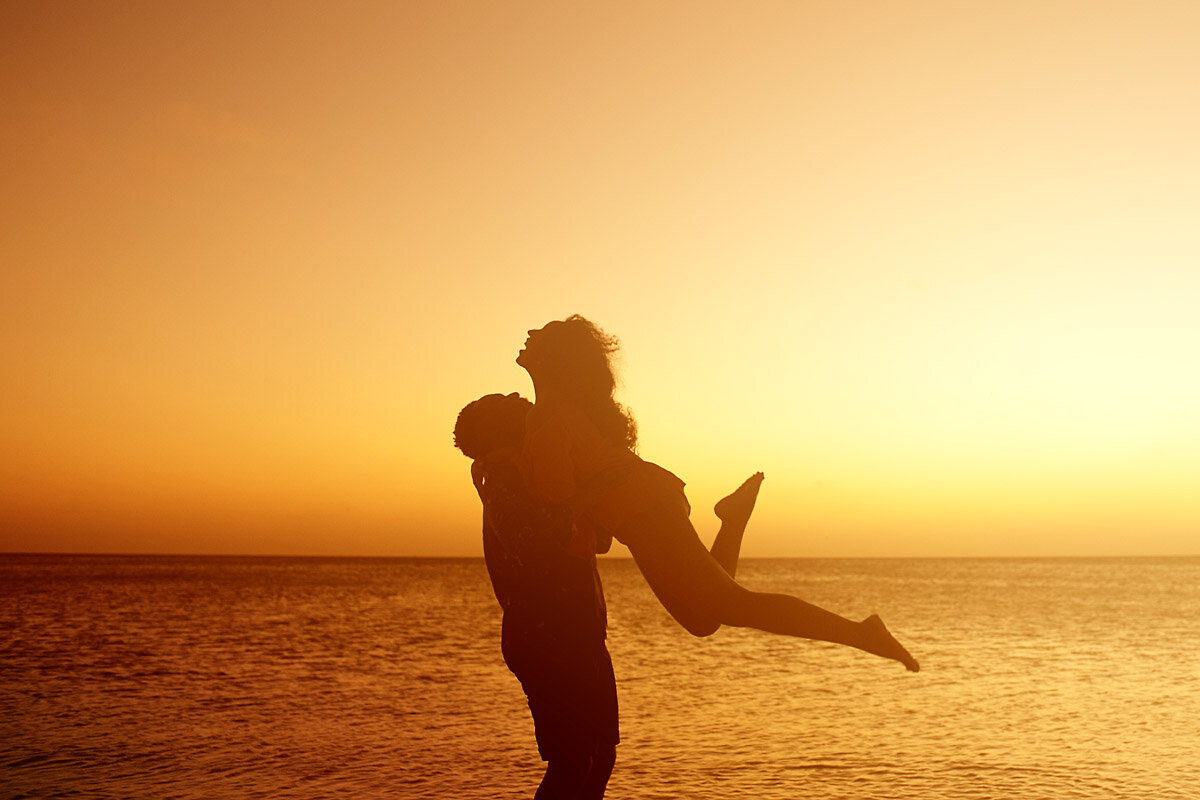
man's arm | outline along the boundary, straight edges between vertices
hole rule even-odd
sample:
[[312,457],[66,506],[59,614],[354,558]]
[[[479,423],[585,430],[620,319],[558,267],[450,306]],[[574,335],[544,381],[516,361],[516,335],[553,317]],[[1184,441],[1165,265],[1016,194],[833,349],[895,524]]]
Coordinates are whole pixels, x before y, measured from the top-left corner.
[[485,469],[481,471],[481,480],[476,484],[484,509],[485,520],[503,546],[512,553],[535,553],[563,549],[571,537],[573,529],[573,515],[568,507],[560,505],[541,505],[531,499],[515,469]]

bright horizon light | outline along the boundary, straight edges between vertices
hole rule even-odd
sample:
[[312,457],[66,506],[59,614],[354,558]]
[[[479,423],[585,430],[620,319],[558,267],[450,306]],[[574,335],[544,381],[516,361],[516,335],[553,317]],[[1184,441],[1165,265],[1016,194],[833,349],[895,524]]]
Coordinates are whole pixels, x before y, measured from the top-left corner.
[[125,4],[117,8],[6,6],[2,16],[9,212],[0,240],[6,313],[0,316],[0,551],[378,555],[479,555],[479,506],[449,432],[459,407],[488,391],[532,391],[513,359],[528,329],[578,311],[622,339],[621,394],[641,423],[641,454],[687,480],[696,526],[706,541],[716,529],[710,506],[756,469],[768,474],[744,547],[745,556],[990,556],[1195,554],[1200,522],[1200,316],[1200,139],[1198,7],[1173,3],[904,3],[886,8],[794,3],[578,8],[537,2],[466,10],[437,3],[368,2],[337,9],[304,0],[282,17],[257,4]]

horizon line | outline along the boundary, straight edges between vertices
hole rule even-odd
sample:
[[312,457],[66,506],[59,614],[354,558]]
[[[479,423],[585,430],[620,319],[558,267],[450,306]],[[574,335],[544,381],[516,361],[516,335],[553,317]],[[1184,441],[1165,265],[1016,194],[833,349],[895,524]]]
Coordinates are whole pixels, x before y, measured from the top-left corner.
[[[251,558],[274,559],[310,559],[445,560],[483,560],[484,555],[431,555],[427,554],[391,555],[286,554],[266,553],[194,553],[138,552],[32,551],[0,551],[0,557],[131,557],[158,558]],[[966,560],[1095,559],[1177,559],[1200,558],[1200,553],[1167,553],[1163,554],[1110,554],[974,555],[916,555],[908,556],[894,555],[812,556],[742,556],[739,561],[776,560]],[[632,555],[597,554],[598,560],[633,561]]]

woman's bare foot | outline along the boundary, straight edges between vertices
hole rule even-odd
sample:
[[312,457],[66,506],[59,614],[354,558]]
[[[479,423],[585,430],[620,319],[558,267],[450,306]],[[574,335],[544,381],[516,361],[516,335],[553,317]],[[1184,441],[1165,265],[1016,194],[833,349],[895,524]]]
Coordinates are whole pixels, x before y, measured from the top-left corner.
[[724,525],[732,525],[744,528],[747,523],[754,508],[757,496],[765,474],[761,472],[756,472],[732,493],[718,501],[714,507],[714,512]]
[[716,503],[713,510],[722,523],[710,549],[710,553],[730,577],[736,577],[742,539],[764,477],[762,472],[756,472],[732,493]]
[[871,653],[898,661],[904,665],[909,671],[918,672],[920,668],[918,662],[892,635],[878,615],[872,615],[860,622],[866,634],[866,645],[863,649]]

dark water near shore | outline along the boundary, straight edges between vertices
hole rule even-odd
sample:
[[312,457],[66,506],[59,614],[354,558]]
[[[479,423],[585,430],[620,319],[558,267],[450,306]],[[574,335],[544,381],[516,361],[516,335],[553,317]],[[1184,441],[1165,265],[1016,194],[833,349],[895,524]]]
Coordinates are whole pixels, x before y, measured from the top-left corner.
[[[666,617],[628,560],[601,563],[610,607],[610,647],[618,677],[623,735],[609,797],[789,800],[800,798],[1196,798],[1200,787],[1200,558],[1171,559],[889,560],[748,560],[738,577],[755,589],[791,592],[852,617],[878,611],[923,663],[920,675],[854,651],[736,629],[694,640]],[[480,560],[0,556],[0,798],[519,798],[531,796],[541,771],[523,695],[499,656],[499,614]]]

